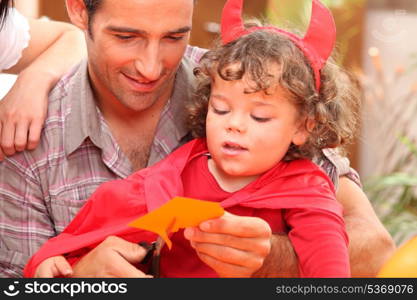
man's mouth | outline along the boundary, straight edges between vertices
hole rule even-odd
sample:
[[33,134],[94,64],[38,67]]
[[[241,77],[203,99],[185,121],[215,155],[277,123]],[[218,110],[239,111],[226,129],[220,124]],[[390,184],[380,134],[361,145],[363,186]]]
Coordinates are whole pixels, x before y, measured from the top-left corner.
[[141,78],[138,78],[132,77],[123,73],[122,73],[124,77],[128,80],[129,84],[131,85],[133,89],[142,92],[148,92],[153,90],[158,83],[159,82],[159,78],[158,80],[154,80],[152,81]]

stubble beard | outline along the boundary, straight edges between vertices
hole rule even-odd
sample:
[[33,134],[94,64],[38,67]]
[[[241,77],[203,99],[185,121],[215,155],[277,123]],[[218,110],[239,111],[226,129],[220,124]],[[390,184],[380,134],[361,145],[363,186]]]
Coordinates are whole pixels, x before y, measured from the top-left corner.
[[115,87],[113,93],[117,100],[124,106],[128,108],[133,111],[138,112],[145,110],[153,106],[159,102],[165,95],[166,91],[169,87],[169,82],[164,82],[164,83],[151,92],[127,91],[121,88]]

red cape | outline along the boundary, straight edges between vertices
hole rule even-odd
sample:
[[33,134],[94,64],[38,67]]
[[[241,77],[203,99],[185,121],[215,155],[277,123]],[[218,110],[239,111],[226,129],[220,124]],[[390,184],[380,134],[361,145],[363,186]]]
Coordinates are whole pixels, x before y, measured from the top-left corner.
[[[157,236],[153,233],[126,226],[132,221],[140,216],[160,206],[175,196],[183,196],[183,185],[181,179],[181,174],[184,168],[191,159],[203,153],[207,153],[207,148],[204,140],[198,138],[179,148],[165,159],[153,166],[139,171],[125,179],[112,181],[102,184],[90,198],[73,220],[62,233],[46,242],[37,253],[32,256],[24,270],[24,277],[33,277],[37,266],[44,260],[53,256],[65,254],[70,258],[82,256],[110,235],[117,235],[131,242],[146,241],[154,241]],[[255,190],[234,193],[231,197],[220,203],[226,209],[236,205],[254,208],[287,209],[296,208],[308,208],[325,210],[333,214],[343,223],[341,206],[335,199],[333,184],[327,176],[316,166],[312,162],[305,160],[299,160],[289,163],[281,163],[268,172],[268,176],[261,176]]]

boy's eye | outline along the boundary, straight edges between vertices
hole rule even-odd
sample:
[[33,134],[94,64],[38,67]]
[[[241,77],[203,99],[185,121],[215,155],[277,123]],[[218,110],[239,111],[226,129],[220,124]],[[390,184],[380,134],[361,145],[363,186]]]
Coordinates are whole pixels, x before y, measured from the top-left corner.
[[219,115],[224,115],[228,113],[228,112],[227,110],[223,110],[217,109],[213,107],[214,114],[215,113]]
[[185,37],[183,36],[167,36],[166,38],[170,40],[177,41],[181,40]]
[[264,123],[262,122],[267,122],[272,118],[255,117],[257,116],[251,115],[252,119],[258,122]]

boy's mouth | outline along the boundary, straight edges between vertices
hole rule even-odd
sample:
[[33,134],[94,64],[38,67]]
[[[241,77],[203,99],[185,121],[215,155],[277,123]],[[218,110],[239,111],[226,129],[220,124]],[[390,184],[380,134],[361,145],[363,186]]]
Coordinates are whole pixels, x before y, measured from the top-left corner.
[[222,145],[223,150],[228,154],[237,154],[242,152],[243,151],[247,151],[248,149],[244,147],[239,144],[233,142],[227,141],[228,142],[224,142]]

